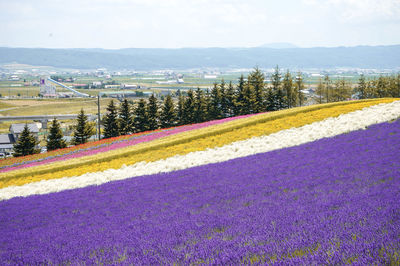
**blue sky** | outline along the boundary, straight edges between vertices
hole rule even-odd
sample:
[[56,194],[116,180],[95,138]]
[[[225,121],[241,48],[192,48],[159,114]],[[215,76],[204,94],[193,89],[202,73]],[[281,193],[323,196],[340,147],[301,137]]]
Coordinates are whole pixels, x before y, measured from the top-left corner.
[[264,0],[103,0],[96,1],[84,0],[37,0],[0,0],[0,46],[13,47],[83,48],[107,48],[111,49],[137,47],[150,48],[211,47],[253,47],[268,43],[287,42],[303,47],[328,46],[385,45],[400,44],[400,0],[280,0],[276,1]]

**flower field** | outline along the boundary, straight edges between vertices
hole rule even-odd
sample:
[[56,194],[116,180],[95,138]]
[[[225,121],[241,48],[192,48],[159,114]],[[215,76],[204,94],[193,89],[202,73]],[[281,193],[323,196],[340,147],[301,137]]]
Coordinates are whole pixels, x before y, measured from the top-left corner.
[[1,161],[0,186],[0,260],[1,265],[30,264],[236,264],[352,264],[400,264],[400,101],[395,99],[378,99],[298,108],[144,133],[58,151],[53,154],[28,157],[24,160]]

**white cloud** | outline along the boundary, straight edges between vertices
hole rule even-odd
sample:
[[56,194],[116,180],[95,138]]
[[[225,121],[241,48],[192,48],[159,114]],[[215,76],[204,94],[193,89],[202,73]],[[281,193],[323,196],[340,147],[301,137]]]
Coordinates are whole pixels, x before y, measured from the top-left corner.
[[400,21],[400,0],[321,0],[303,0],[303,3],[316,7],[322,8],[326,11],[336,15],[345,22],[359,22],[390,21]]

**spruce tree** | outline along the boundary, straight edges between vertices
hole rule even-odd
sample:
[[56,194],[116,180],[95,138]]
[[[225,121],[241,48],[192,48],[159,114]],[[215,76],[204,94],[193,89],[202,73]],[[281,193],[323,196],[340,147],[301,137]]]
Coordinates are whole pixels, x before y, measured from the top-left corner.
[[234,112],[235,116],[244,114],[243,113],[244,97],[245,84],[244,77],[245,76],[241,75],[236,89],[234,103]]
[[329,76],[327,73],[324,78],[325,88],[325,98],[327,103],[330,102],[329,97],[330,92],[331,88],[331,82],[329,78]]
[[283,79],[282,85],[283,91],[285,95],[285,103],[288,108],[295,106],[297,96],[294,90],[293,86],[293,82],[292,77],[288,69]]
[[140,99],[134,112],[135,116],[134,117],[134,121],[135,131],[138,132],[142,132],[148,130],[148,120],[147,107],[146,103],[144,99]]
[[230,82],[227,89],[226,90],[225,95],[227,107],[227,116],[230,117],[234,116],[235,108],[235,90],[233,85],[232,82]]
[[120,135],[126,135],[130,134],[134,132],[133,119],[131,112],[131,109],[130,104],[127,99],[124,99],[124,100],[121,105],[119,111],[119,125]]
[[249,86],[254,95],[254,103],[253,112],[255,113],[259,113],[265,111],[265,102],[264,104],[265,94],[264,88],[265,86],[265,78],[263,73],[262,73],[258,67],[256,67],[248,76],[248,78]]
[[207,113],[206,107],[206,103],[203,91],[199,88],[197,88],[195,97],[194,108],[194,123],[200,123],[206,121]]
[[275,93],[272,88],[269,88],[267,92],[267,111],[276,111],[278,107],[277,106],[276,100]]
[[87,142],[90,137],[94,134],[94,129],[92,125],[87,121],[87,117],[84,113],[83,109],[82,108],[79,114],[78,113],[77,122],[75,128],[73,140],[73,144],[76,145],[82,144]]
[[277,65],[275,69],[274,73],[271,77],[272,89],[275,94],[277,91],[281,86],[281,76],[280,71],[278,65]]
[[111,101],[107,107],[107,113],[104,119],[104,138],[109,138],[116,137],[120,135],[120,132],[118,122],[118,118],[117,109],[115,105],[113,100],[111,100]]
[[148,130],[154,130],[159,128],[159,119],[158,104],[157,99],[153,93],[149,98],[148,105],[147,104],[148,122]]
[[183,119],[184,124],[190,124],[194,123],[195,102],[193,91],[190,89],[187,94],[188,94],[184,102],[183,115],[182,119]]
[[208,88],[206,90],[204,99],[205,103],[205,121],[210,121],[211,119],[211,115],[210,115],[212,107],[211,98],[210,92]]
[[321,104],[322,104],[322,97],[324,93],[323,90],[324,92],[324,88],[321,77],[319,80],[319,82],[316,90],[316,94],[318,97],[318,103]]
[[13,156],[16,157],[38,153],[41,151],[38,149],[36,149],[37,142],[35,138],[30,131],[27,124],[25,124],[24,128],[19,137],[17,142],[15,143],[13,148],[14,150]]
[[358,94],[358,98],[361,99],[365,99],[366,97],[366,85],[365,76],[362,74],[361,73],[358,84],[355,90]]
[[174,104],[170,95],[167,95],[165,99],[164,100],[160,117],[161,126],[162,128],[166,128],[173,127],[176,123],[176,116]]
[[228,105],[226,95],[226,84],[223,78],[219,86],[220,90],[220,102],[222,118],[223,118],[227,117],[228,109]]
[[211,91],[210,98],[210,102],[211,106],[210,107],[210,111],[209,116],[211,121],[212,120],[220,119],[223,117],[221,105],[221,95],[220,88],[217,83],[214,83],[214,85]]
[[180,94],[178,98],[177,113],[177,124],[179,125],[183,125],[184,123],[184,108],[185,98],[181,95]]
[[59,124],[56,118],[54,118],[50,127],[50,131],[48,136],[47,137],[47,145],[46,143],[47,151],[48,151],[65,148],[67,146],[65,140],[63,139],[63,135]]
[[297,97],[299,105],[300,106],[302,106],[304,103],[305,98],[303,93],[302,92],[303,88],[304,90],[304,85],[302,73],[300,72],[299,72],[296,77],[296,85]]
[[275,98],[276,110],[280,110],[285,108],[287,107],[285,102],[284,95],[284,94],[281,88],[278,88],[277,93],[276,91]]
[[255,113],[255,108],[256,103],[254,91],[252,86],[249,81],[248,82],[244,84],[242,108],[241,112],[243,115]]

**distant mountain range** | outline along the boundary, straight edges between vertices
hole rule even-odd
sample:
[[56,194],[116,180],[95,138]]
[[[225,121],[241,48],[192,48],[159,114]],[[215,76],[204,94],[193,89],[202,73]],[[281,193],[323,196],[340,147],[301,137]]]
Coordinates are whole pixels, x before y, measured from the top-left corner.
[[50,66],[62,68],[87,69],[106,68],[112,70],[130,69],[135,70],[166,69],[183,69],[213,67],[218,68],[251,68],[256,66],[267,68],[278,65],[282,68],[297,68],[301,69],[310,68],[333,68],[338,67],[390,69],[400,68],[400,44],[390,46],[366,46],[326,48],[322,47],[310,48],[276,48],[266,47],[244,48],[192,48],[170,49],[140,48],[133,48],[113,50],[103,49],[58,49],[36,48],[0,48],[0,64],[9,63],[16,63],[40,66]]

